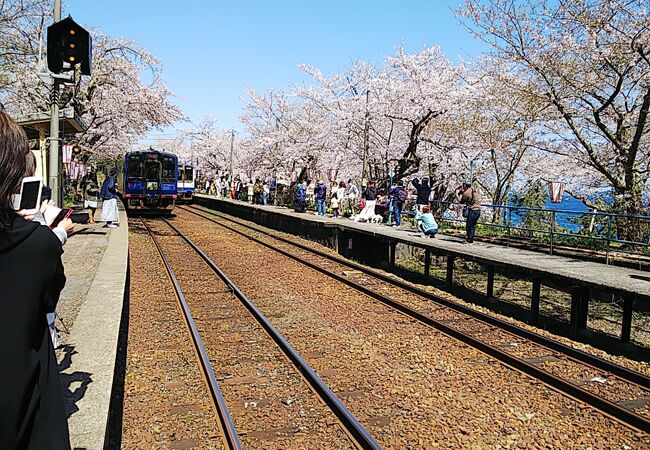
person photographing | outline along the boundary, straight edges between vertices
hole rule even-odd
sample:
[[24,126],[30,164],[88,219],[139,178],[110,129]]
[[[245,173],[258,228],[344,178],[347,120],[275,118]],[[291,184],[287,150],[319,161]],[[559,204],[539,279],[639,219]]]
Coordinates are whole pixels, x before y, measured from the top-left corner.
[[465,182],[463,185],[456,189],[456,198],[458,202],[464,205],[463,210],[463,215],[466,219],[466,239],[465,243],[472,244],[474,241],[475,232],[478,221],[480,217],[481,199],[479,192],[474,188],[472,186],[470,182]]
[[47,325],[46,314],[53,312],[66,281],[61,256],[63,251],[61,242],[50,228],[23,216],[13,209],[13,196],[20,192],[22,179],[30,173],[28,166],[32,157],[24,131],[5,112],[0,112],[0,268],[0,283],[2,290],[0,301],[5,320],[0,330],[0,358],[3,362],[3,369],[0,373],[0,406],[0,449],[23,449],[66,450],[70,449],[68,428],[56,358]]

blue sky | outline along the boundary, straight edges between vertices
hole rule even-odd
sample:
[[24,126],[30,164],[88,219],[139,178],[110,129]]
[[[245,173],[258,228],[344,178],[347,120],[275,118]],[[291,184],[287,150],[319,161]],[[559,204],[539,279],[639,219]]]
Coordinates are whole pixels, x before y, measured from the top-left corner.
[[163,77],[177,97],[174,101],[194,123],[207,115],[218,118],[221,127],[242,130],[238,120],[246,87],[259,91],[271,88],[283,89],[305,80],[297,66],[301,62],[320,68],[325,74],[343,70],[354,60],[359,58],[379,62],[383,55],[392,54],[396,45],[403,44],[408,51],[416,51],[424,46],[439,45],[451,59],[474,57],[485,49],[484,45],[473,40],[451,12],[461,0],[358,0],[279,0],[275,1],[167,0],[66,0],[62,16],[70,15],[84,26],[138,42],[163,61]]

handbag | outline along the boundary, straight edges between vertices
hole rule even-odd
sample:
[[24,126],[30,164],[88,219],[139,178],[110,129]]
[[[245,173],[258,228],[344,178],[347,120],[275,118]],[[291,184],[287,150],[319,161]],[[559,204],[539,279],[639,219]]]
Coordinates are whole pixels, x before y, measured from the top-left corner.
[[[462,216],[463,218],[467,218],[468,217],[469,207],[468,205],[464,205],[462,209]],[[472,188],[472,196],[470,200],[470,203],[473,203],[474,199],[475,190]]]

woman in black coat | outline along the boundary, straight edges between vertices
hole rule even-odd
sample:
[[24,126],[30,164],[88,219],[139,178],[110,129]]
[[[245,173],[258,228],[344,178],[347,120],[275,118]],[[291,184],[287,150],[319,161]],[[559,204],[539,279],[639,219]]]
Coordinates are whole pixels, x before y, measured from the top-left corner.
[[421,183],[416,177],[412,182],[413,186],[417,189],[417,195],[416,204],[420,210],[421,207],[429,204],[429,197],[431,192],[431,188],[429,185],[429,180],[426,178],[423,179]]
[[27,138],[23,130],[4,113],[0,112],[0,302],[3,320],[0,326],[0,360],[3,366],[0,375],[0,450],[23,449],[53,450],[70,449],[67,423],[56,358],[46,322],[46,313],[53,312],[65,282],[64,272],[61,260],[62,249],[60,241],[48,227],[29,221],[15,213],[11,207],[12,194],[19,192],[21,180],[25,176],[29,151]]

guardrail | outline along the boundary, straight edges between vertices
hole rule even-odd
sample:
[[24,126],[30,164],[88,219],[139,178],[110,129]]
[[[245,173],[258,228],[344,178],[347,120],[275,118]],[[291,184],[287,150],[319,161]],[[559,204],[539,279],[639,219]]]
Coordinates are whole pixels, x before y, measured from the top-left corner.
[[[492,230],[492,236],[504,238],[508,241],[524,238],[535,241],[540,244],[549,246],[549,251],[553,255],[554,247],[561,244],[576,247],[588,247],[606,251],[606,259],[608,264],[611,251],[616,250],[628,253],[646,253],[650,245],[650,216],[630,215],[592,211],[560,210],[507,205],[482,204],[477,235],[486,236],[485,230]],[[432,205],[436,211],[436,216],[441,222],[464,223],[465,219],[462,215],[462,205],[455,202],[433,201]]]

